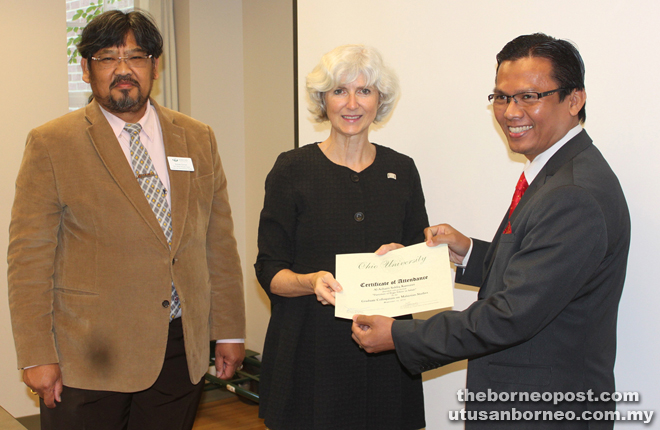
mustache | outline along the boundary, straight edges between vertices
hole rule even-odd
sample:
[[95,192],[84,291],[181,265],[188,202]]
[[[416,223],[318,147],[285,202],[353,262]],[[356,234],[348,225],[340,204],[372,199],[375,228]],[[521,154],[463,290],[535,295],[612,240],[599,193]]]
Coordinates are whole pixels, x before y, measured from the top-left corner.
[[110,86],[110,90],[111,89],[120,84],[125,83],[130,83],[134,85],[138,88],[140,88],[140,85],[138,81],[134,79],[131,75],[117,75],[113,80]]

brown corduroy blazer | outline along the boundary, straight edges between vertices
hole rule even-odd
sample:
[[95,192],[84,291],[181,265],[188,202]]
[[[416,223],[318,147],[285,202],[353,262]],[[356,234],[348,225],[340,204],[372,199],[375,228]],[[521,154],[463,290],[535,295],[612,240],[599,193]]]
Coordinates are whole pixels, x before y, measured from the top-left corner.
[[85,389],[131,392],[147,389],[156,379],[162,367],[168,333],[170,290],[173,281],[180,296],[186,353],[192,382],[197,383],[207,370],[209,363],[209,339],[245,338],[244,300],[241,268],[234,235],[225,179],[213,131],[210,127],[184,115],[159,106],[152,101],[158,114],[167,156],[192,158],[194,172],[169,170],[173,232],[171,249],[108,123],[96,102],[30,131],[17,180],[11,219],[8,258],[9,302],[19,368],[59,362],[65,385]]

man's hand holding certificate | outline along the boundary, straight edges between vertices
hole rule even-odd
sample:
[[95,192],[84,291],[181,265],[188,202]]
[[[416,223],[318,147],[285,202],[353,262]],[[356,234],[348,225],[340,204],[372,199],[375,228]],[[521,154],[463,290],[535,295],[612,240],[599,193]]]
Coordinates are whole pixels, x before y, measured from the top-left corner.
[[336,255],[336,278],[344,290],[335,295],[335,317],[350,319],[356,314],[382,315],[391,317],[453,306],[453,296],[451,271],[447,245],[430,247],[423,243],[393,250],[382,256],[372,253],[346,254]]

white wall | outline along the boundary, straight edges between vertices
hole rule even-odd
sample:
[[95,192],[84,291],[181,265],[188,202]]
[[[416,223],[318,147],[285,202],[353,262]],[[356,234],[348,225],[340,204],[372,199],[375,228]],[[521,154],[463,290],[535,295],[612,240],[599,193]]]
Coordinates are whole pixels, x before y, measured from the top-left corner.
[[[654,0],[598,1],[555,0],[551,3],[525,0],[453,2],[430,0],[407,2],[391,0],[320,0],[298,2],[300,103],[304,107],[304,79],[324,53],[343,43],[363,43],[375,46],[400,76],[403,95],[390,120],[370,133],[371,140],[413,156],[421,173],[431,223],[448,222],[471,236],[490,240],[508,205],[525,158],[509,153],[504,139],[493,118],[486,96],[493,91],[495,72],[495,54],[514,37],[539,31],[576,42],[586,64],[587,114],[586,128],[619,177],[631,210],[633,232],[628,273],[619,316],[619,343],[616,370],[618,390],[641,392],[641,404],[619,404],[619,409],[656,409],[660,403],[659,376],[660,348],[657,341],[659,293],[654,268],[660,258],[660,230],[657,222],[660,150],[656,125],[660,119],[657,46],[660,41],[660,3]],[[455,392],[464,385],[464,363],[426,373],[425,391],[428,429],[461,428],[463,424],[447,422],[447,410],[460,409]],[[315,125],[304,108],[300,108],[300,144],[326,139],[328,127]],[[457,308],[466,307],[477,296],[472,290],[456,289]],[[617,423],[617,429],[636,424]]]

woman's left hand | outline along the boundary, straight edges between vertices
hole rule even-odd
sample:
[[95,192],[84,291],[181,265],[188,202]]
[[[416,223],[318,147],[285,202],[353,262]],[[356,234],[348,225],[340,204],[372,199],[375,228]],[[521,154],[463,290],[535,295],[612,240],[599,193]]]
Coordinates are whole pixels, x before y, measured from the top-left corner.
[[388,243],[390,244],[385,244],[383,245],[377,250],[374,252],[378,255],[384,255],[390,251],[391,251],[405,247],[403,245],[396,243]]

